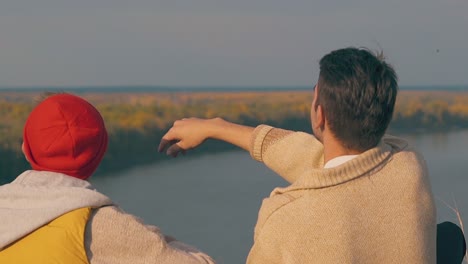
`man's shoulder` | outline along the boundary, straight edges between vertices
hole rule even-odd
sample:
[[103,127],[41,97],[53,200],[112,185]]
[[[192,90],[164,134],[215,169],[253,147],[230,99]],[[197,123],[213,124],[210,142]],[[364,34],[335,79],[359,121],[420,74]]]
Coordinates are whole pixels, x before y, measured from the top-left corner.
[[382,140],[386,145],[390,146],[393,153],[392,157],[393,156],[412,157],[417,160],[423,162],[424,160],[423,155],[407,140],[400,137],[398,137],[386,134],[382,139]]
[[392,181],[401,182],[399,183],[405,182],[405,186],[427,186],[429,189],[429,174],[426,161],[423,155],[417,150],[407,141],[401,138],[390,136],[386,136],[383,140],[385,144],[390,145],[392,149],[392,153],[389,160],[385,164],[386,170],[382,170],[382,172],[387,174]]
[[382,139],[382,140],[385,144],[389,145],[396,151],[400,151],[408,149],[411,147],[408,141],[400,137],[394,136],[389,134],[385,134]]

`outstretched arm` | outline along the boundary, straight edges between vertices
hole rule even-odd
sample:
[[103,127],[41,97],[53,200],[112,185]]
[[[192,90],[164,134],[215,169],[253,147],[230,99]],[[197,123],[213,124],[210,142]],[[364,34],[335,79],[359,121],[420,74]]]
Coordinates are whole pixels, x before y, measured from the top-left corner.
[[166,154],[176,157],[180,153],[196,147],[209,138],[221,140],[230,143],[248,151],[254,159],[263,163],[282,177],[289,182],[293,182],[299,177],[306,167],[315,168],[321,168],[323,165],[323,147],[317,139],[309,134],[279,129],[268,126],[261,125],[256,128],[240,125],[228,122],[220,118],[210,119],[186,118],[175,122],[173,126],[163,137],[158,150],[162,152],[167,148]]
[[220,118],[209,119],[187,118],[175,121],[173,127],[163,136],[158,149],[162,153],[167,147],[166,154],[176,157],[178,154],[187,150],[195,148],[201,144],[207,139],[210,138],[224,141],[239,147],[250,152],[250,148],[251,136],[255,128],[231,123]]

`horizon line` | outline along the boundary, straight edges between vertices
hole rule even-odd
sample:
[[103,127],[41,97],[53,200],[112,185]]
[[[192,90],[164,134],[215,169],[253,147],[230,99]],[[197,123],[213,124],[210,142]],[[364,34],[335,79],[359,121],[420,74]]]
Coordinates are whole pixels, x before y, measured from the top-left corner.
[[[135,85],[103,85],[99,86],[0,86],[0,92],[20,92],[57,91],[88,92],[92,91],[101,92],[129,92],[133,89],[133,92],[215,92],[238,91],[294,91],[304,91],[313,89],[313,86],[232,86],[179,86]],[[403,85],[399,86],[399,90],[423,90],[434,91],[438,90],[443,91],[468,91],[468,84],[464,84],[460,85]]]

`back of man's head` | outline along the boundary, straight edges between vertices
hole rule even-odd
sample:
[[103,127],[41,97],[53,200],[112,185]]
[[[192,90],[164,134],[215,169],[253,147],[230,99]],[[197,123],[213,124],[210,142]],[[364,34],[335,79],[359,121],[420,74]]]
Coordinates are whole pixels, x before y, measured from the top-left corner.
[[366,49],[346,48],[331,52],[320,60],[320,74],[318,84],[318,92],[317,105],[321,105],[330,129],[336,138],[348,149],[364,151],[376,146],[384,134],[392,118],[398,87],[396,74],[393,68],[383,60],[383,55],[375,55]]
[[33,169],[43,171],[49,171],[63,173],[81,179],[86,179],[96,170],[106,151],[108,142],[108,137],[104,122],[99,112],[90,103],[79,97],[69,94],[63,93],[50,96],[36,106],[30,114],[25,124],[23,138],[23,151]]

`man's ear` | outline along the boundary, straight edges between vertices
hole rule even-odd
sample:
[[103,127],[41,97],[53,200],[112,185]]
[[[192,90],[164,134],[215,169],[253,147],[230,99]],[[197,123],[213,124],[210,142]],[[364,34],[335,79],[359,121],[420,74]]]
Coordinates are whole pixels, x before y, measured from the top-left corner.
[[316,123],[316,127],[320,129],[321,130],[323,130],[325,126],[325,115],[323,111],[323,109],[321,105],[317,105],[316,112],[316,116],[317,118]]

